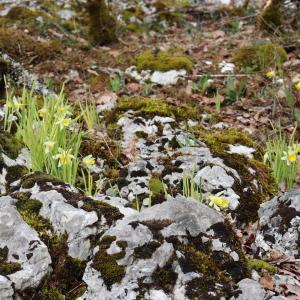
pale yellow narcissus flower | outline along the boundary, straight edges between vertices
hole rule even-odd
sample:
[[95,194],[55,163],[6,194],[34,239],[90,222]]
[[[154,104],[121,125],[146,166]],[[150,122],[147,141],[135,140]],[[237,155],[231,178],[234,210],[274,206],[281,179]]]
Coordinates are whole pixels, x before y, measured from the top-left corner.
[[65,150],[61,149],[63,148],[59,148],[58,151],[59,152],[58,154],[53,156],[54,159],[58,159],[59,160],[58,167],[70,165],[72,163],[72,159],[76,158],[71,154],[72,150],[73,149]]
[[55,124],[55,125],[59,125],[60,127],[60,129],[62,129],[66,127],[70,126],[72,120],[69,118],[62,118],[58,120]]
[[219,207],[223,208],[227,208],[229,204],[229,200],[224,197],[222,197],[220,196],[224,193],[222,192],[220,192],[215,195],[212,195],[208,196],[209,204],[211,206],[218,210],[219,210]]
[[95,163],[95,158],[91,155],[87,155],[89,156],[84,157],[82,161],[84,166],[84,167],[89,168],[91,168]]
[[46,107],[43,108],[38,111],[38,113],[39,117],[43,118],[47,115],[48,111]]
[[45,154],[46,154],[50,153],[53,149],[55,145],[55,142],[53,141],[47,140],[49,141],[44,142],[45,148]]
[[275,71],[273,70],[268,71],[266,74],[265,74],[267,78],[272,79],[275,77]]
[[288,151],[283,151],[283,155],[284,155],[281,159],[281,160],[285,160],[288,166],[296,162],[297,161],[298,153],[295,151],[290,147],[289,146]]
[[300,81],[295,85],[295,89],[298,91],[300,91]]
[[73,114],[69,111],[70,109],[71,108],[67,105],[63,106],[58,107],[58,108],[57,110],[59,114],[64,115],[71,115]]

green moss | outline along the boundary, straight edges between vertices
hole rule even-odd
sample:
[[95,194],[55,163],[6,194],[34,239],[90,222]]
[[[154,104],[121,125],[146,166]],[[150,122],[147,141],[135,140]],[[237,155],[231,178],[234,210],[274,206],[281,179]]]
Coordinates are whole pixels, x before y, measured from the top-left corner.
[[111,15],[108,7],[105,0],[89,0],[86,6],[88,14],[89,22],[89,36],[92,43],[96,45],[103,45],[111,43],[117,40],[116,33],[116,19]]
[[24,146],[16,137],[11,134],[7,133],[0,133],[0,151],[5,153],[8,157],[12,159],[16,159],[20,153],[21,150]]
[[160,51],[156,54],[153,54],[150,50],[146,50],[136,57],[135,62],[136,66],[139,71],[145,70],[160,71],[164,71],[184,69],[191,72],[193,68],[193,64],[187,57],[183,56],[171,56],[166,52]]
[[8,275],[16,272],[22,269],[19,263],[11,262],[0,262],[0,275]]
[[21,187],[25,189],[29,189],[33,187],[36,184],[40,186],[42,188],[46,190],[50,188],[47,185],[47,183],[51,182],[52,185],[60,185],[64,186],[66,184],[50,175],[42,173],[43,172],[36,172],[34,173],[29,175],[22,178],[21,183]]
[[199,116],[197,108],[181,104],[181,106],[171,104],[166,101],[162,99],[150,98],[137,97],[129,98],[124,98],[119,99],[116,107],[112,110],[106,113],[105,118],[106,124],[114,124],[121,117],[123,113],[129,110],[133,110],[136,114],[146,118],[151,117],[157,116],[172,117],[179,121],[185,121],[189,119],[195,119]]
[[139,131],[135,132],[135,134],[138,138],[147,139],[148,135],[146,132],[142,131]]
[[65,299],[64,295],[60,293],[60,291],[56,288],[43,288],[39,296],[41,300],[63,300]]
[[257,45],[239,48],[234,53],[232,61],[239,67],[242,68],[250,67],[259,71],[264,70],[271,67],[277,67],[280,71],[283,63],[287,60],[287,54],[285,50],[280,46],[275,44],[269,43],[265,43],[263,44]]
[[[125,248],[122,248],[122,252],[110,255],[106,253],[111,244],[117,238],[110,236],[104,236],[100,242],[98,243],[99,249],[95,256],[92,264],[91,265],[93,268],[101,272],[101,276],[103,279],[106,286],[110,289],[113,284],[121,281],[125,274],[125,267],[118,264],[117,261],[125,256]],[[124,245],[127,246],[127,243]]]
[[42,203],[39,201],[35,199],[29,199],[27,200],[22,200],[17,202],[17,209],[20,211],[26,211],[31,212],[37,214],[38,214],[42,206]]
[[277,268],[274,266],[262,260],[258,259],[248,259],[247,262],[248,267],[257,271],[260,272],[264,270],[272,274],[274,274],[277,272]]
[[280,0],[271,0],[273,1],[268,1],[265,7],[257,18],[258,24],[260,28],[261,29],[269,31],[273,31],[279,28],[282,24],[282,14],[280,10],[281,5],[282,1]]
[[9,251],[7,246],[3,247],[5,248],[0,248],[0,275],[1,275],[5,276],[21,270],[21,267],[19,263],[12,262],[8,262],[7,259],[8,255],[8,251]]
[[162,268],[158,266],[156,270],[154,271],[152,275],[154,287],[155,285],[157,288],[161,288],[166,292],[172,292],[172,290],[177,280],[178,276],[178,275],[172,268],[172,261],[170,261]]
[[97,201],[87,198],[86,202],[84,204],[81,208],[87,211],[95,211],[100,220],[102,216],[104,216],[109,226],[110,226],[116,221],[124,216],[122,213],[120,213],[119,209],[106,203],[101,201]]
[[227,150],[229,150],[229,145],[240,144],[249,147],[255,147],[256,143],[245,133],[237,129],[227,129],[221,131],[201,130],[199,134],[200,138],[202,138],[215,153],[219,152],[223,152]]
[[151,241],[151,242],[145,244],[141,246],[135,248],[134,251],[133,256],[137,259],[148,259],[152,257],[152,255],[155,251],[160,245],[160,243],[155,241]]

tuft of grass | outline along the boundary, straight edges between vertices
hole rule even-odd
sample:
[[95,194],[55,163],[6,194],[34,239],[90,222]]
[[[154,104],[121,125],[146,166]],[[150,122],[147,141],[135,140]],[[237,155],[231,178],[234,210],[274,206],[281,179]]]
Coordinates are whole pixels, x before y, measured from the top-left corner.
[[98,114],[96,109],[96,105],[95,102],[90,102],[92,103],[86,102],[84,106],[79,102],[80,109],[85,123],[89,131],[94,129],[95,127],[99,126],[100,122]]
[[194,177],[192,172],[192,174],[185,172],[184,172],[182,176],[183,194],[184,197],[189,198],[193,198],[201,202],[204,200],[203,195],[201,189],[201,181],[198,186],[194,181]]
[[294,138],[296,127],[290,137],[285,136],[280,130],[274,131],[274,135],[268,139],[266,146],[266,152],[264,158],[264,162],[268,164],[271,168],[274,174],[275,182],[276,180],[277,185],[284,183],[288,189],[292,189],[294,185],[297,180],[298,175],[297,174],[300,166],[300,162],[297,158],[294,162],[289,162],[287,156],[289,153],[293,153],[298,156],[298,146],[295,142],[295,138]]

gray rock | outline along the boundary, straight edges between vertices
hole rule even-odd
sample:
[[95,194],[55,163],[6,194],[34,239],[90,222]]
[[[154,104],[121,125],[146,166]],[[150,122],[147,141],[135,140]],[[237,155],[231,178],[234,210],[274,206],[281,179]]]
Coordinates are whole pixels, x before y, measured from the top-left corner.
[[[18,263],[21,269],[5,277],[13,284],[16,291],[21,291],[27,288],[36,288],[47,273],[51,272],[51,259],[47,247],[40,239],[36,231],[24,222],[16,208],[11,204],[14,201],[7,198],[9,197],[1,197],[0,202],[4,201],[6,204],[2,203],[0,211],[0,249],[7,249],[7,261]],[[11,293],[9,286],[9,283],[1,278],[1,285],[4,293],[0,290],[1,299]]]
[[252,279],[247,278],[242,280],[238,283],[238,291],[237,289],[238,296],[230,298],[232,299],[230,300],[254,300],[252,299],[259,300],[264,300],[266,293],[265,291],[258,282]]
[[2,300],[13,300],[14,291],[13,286],[13,285],[12,281],[11,281],[5,277],[0,275],[0,295]]
[[55,231],[59,234],[66,232],[68,233],[68,252],[71,257],[85,259],[89,256],[91,244],[89,238],[97,233],[97,227],[95,226],[98,220],[96,212],[88,212],[82,209],[73,206],[67,203],[67,201],[61,194],[54,190],[49,191],[32,192],[31,198],[39,200],[42,204],[42,207],[40,211],[41,216],[50,221]]
[[300,232],[300,189],[296,189],[288,192],[280,196],[275,197],[271,200],[262,204],[258,212],[260,229],[256,237],[255,246],[260,252],[262,256],[271,249],[276,249],[287,253],[294,258],[299,258]]

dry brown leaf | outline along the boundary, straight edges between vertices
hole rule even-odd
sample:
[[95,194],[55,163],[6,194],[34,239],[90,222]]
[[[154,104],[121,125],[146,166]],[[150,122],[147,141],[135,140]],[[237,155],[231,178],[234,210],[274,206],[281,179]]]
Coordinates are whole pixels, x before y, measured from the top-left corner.
[[269,275],[263,275],[265,276],[261,277],[259,281],[262,287],[269,290],[273,290],[274,288],[274,283],[273,278]]

